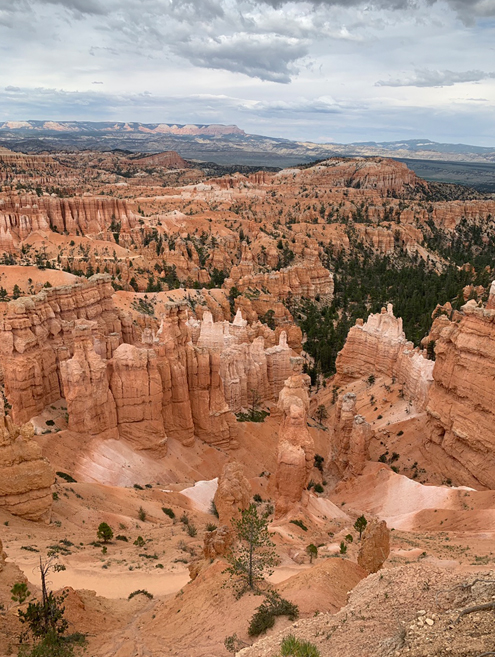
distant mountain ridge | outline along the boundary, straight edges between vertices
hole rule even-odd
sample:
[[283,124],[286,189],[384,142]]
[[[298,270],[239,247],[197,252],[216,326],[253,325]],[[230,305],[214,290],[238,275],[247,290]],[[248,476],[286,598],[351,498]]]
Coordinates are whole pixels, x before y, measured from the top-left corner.
[[471,186],[483,192],[495,193],[495,148],[458,144],[439,143],[426,139],[414,139],[380,142],[371,141],[346,144],[304,142],[247,133],[236,125],[120,122],[62,121],[31,121],[7,121],[0,124],[0,145],[14,151],[29,153],[94,150],[99,151],[123,150],[130,153],[153,154],[175,151],[186,160],[210,163],[213,167],[240,167],[281,168],[300,165],[333,157],[384,157],[403,161],[419,175],[427,180],[456,183]]
[[[300,157],[301,162],[338,155],[347,156],[372,156],[397,157],[429,160],[495,163],[495,147],[483,147],[465,144],[438,143],[427,139],[413,139],[381,142],[369,141],[345,144],[304,142],[247,133],[236,125],[120,122],[64,121],[7,121],[0,124],[0,137],[9,140],[16,139],[60,139],[68,146],[98,148],[98,144],[83,142],[101,138],[106,148],[126,148],[130,150],[159,151],[168,145],[159,140],[168,138],[184,138],[189,142],[197,136],[217,140],[227,139],[231,151],[256,151],[267,153]],[[211,151],[208,145],[196,143],[196,157],[201,160],[202,151]],[[192,153],[186,153],[185,157],[193,157]],[[133,144],[136,139],[140,144]]]
[[244,131],[234,125],[210,124],[179,124],[157,123],[122,122],[47,121],[30,121],[8,121],[0,125],[0,130],[18,132],[35,131],[45,133],[83,133],[87,134],[98,133],[135,133],[185,135],[191,136],[202,135],[208,136],[231,135],[245,135]]

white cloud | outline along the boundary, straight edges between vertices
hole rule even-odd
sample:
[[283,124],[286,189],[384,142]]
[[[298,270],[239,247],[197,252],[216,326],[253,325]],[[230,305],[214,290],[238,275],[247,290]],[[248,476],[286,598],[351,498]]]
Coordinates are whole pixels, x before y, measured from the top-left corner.
[[417,70],[414,74],[401,78],[391,79],[386,81],[381,80],[376,83],[376,86],[389,87],[437,87],[452,86],[459,83],[476,82],[495,78],[495,73],[475,70],[460,72],[456,72],[448,70],[442,70],[444,71],[423,69],[424,70]]

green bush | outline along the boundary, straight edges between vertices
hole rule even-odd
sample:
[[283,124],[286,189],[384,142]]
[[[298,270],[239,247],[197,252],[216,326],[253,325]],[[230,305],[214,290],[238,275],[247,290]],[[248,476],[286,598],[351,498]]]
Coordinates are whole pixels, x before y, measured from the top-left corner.
[[145,522],[147,517],[146,513],[142,506],[140,506],[138,512],[138,517],[140,521]]
[[99,526],[97,532],[97,536],[98,540],[103,541],[105,544],[112,540],[113,536],[113,531],[109,525],[105,522],[101,522]]
[[127,542],[128,542],[128,538],[124,535],[117,535],[115,539],[116,540]]
[[324,489],[322,485],[318,483],[314,485],[314,490],[316,493],[320,493],[320,494],[324,492]]
[[257,609],[250,622],[248,630],[249,636],[258,636],[264,633],[269,629],[274,626],[276,617],[281,616],[287,616],[291,621],[295,621],[299,615],[299,610],[297,606],[289,601],[284,599],[276,591],[272,591],[267,594],[266,599]]
[[59,471],[55,474],[59,477],[63,479],[69,483],[77,483],[77,481],[70,475],[64,472]]
[[298,640],[294,635],[290,634],[283,639],[281,646],[281,657],[320,657],[320,653],[317,647],[310,642]]
[[289,522],[297,526],[303,530],[304,531],[308,531],[308,529],[302,521],[298,519],[294,520],[292,520]]
[[153,594],[149,593],[147,590],[143,589],[139,589],[134,591],[129,594],[128,598],[129,600],[136,596],[137,595],[143,595],[150,599],[153,599]]
[[340,546],[340,554],[346,554],[347,550],[347,546],[345,542],[343,541],[341,541]]
[[162,509],[163,513],[172,519],[175,519],[175,515],[174,511],[170,508],[166,507],[162,507]]
[[187,527],[187,532],[190,537],[195,537],[197,534],[197,529],[193,523],[189,523],[186,527]]

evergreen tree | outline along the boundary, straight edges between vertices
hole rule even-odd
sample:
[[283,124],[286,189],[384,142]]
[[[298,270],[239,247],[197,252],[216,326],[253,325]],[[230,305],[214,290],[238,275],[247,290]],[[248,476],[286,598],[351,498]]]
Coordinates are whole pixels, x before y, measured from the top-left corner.
[[271,540],[268,528],[268,522],[265,518],[258,516],[256,504],[251,504],[248,509],[243,511],[240,519],[232,522],[237,541],[234,547],[227,555],[227,560],[230,565],[226,571],[231,575],[234,587],[240,596],[247,590],[255,590],[264,579],[264,575],[273,573],[272,568],[276,561],[275,545]]

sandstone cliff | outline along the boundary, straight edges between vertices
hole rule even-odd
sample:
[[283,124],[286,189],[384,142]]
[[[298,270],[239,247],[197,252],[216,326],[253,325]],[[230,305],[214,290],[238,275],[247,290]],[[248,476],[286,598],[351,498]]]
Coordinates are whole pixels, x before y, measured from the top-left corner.
[[[4,508],[11,513],[29,520],[49,520],[52,502],[51,487],[55,479],[53,470],[46,459],[42,458],[40,447],[33,440],[34,430],[32,425],[28,423],[20,427],[15,425],[9,416],[5,416],[2,400],[0,411],[0,507]],[[0,556],[2,552],[0,544]]]
[[35,231],[46,231],[50,230],[71,235],[79,234],[115,242],[114,234],[117,228],[110,228],[117,225],[121,243],[130,243],[130,232],[137,224],[137,218],[129,209],[124,201],[113,198],[84,197],[60,198],[29,196],[12,196],[6,199],[0,199],[0,246],[4,251],[12,252],[20,247],[20,243]]
[[237,424],[233,413],[249,407],[252,403],[261,404],[276,400],[286,378],[301,369],[301,361],[287,344],[286,333],[279,329],[273,331],[259,322],[248,324],[239,311],[233,323],[226,321],[214,322],[210,311],[203,310],[201,321],[189,318],[186,303],[167,303],[160,325],[155,317],[140,315],[135,318],[115,305],[109,276],[97,275],[86,281],[70,286],[47,289],[32,297],[23,297],[3,305],[0,320],[1,351],[3,355],[5,390],[10,403],[14,422],[25,422],[42,412],[44,408],[62,398],[67,400],[68,422],[70,432],[105,438],[123,438],[139,449],[157,449],[164,454],[167,436],[178,439],[185,444],[192,444],[195,437],[217,446],[232,447],[236,446]]
[[424,446],[426,452],[443,460],[445,470],[458,484],[479,485],[495,488],[495,435],[494,431],[495,413],[495,311],[489,303],[487,308],[478,307],[475,301],[469,301],[462,309],[462,314],[458,321],[449,322],[440,333],[435,346],[436,359],[433,371],[434,382],[429,394],[427,405],[428,422],[427,427],[428,434]]
[[383,308],[380,314],[371,314],[365,324],[360,319],[350,330],[345,345],[338,355],[336,363],[336,383],[344,384],[362,377],[383,375],[396,378],[403,387],[404,395],[413,400],[418,409],[424,409],[431,384],[434,362],[425,358],[420,350],[415,349],[412,343],[407,341],[402,328],[402,320],[394,316],[392,307],[389,303],[387,309]]

